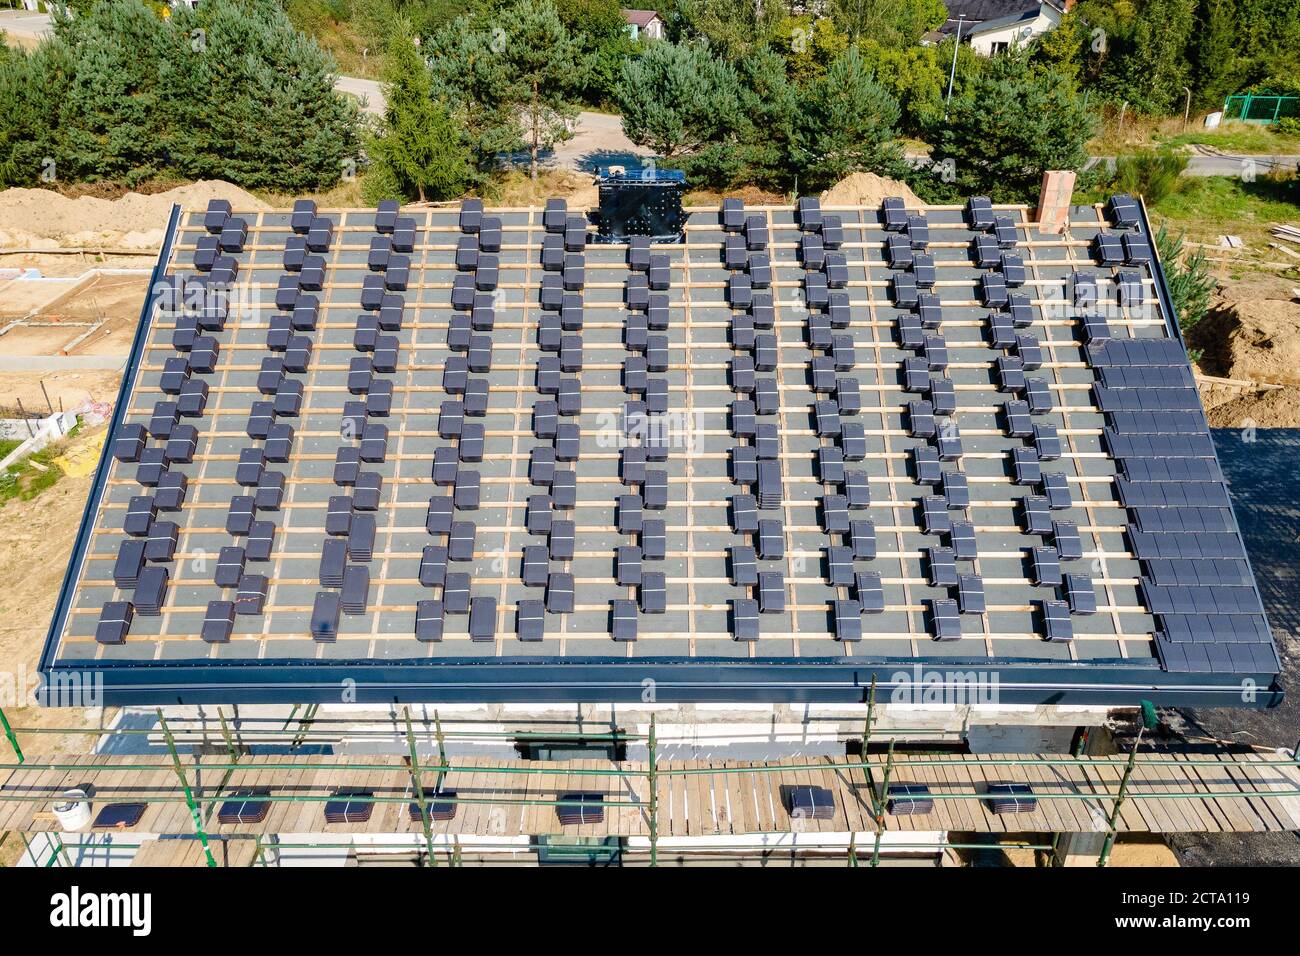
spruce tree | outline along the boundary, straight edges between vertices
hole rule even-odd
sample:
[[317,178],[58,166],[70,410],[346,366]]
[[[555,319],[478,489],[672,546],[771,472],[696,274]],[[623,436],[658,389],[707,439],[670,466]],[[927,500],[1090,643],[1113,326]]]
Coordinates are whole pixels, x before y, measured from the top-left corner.
[[380,182],[395,188],[401,193],[397,198],[446,199],[458,195],[466,186],[470,160],[468,148],[444,104],[433,99],[433,81],[408,23],[401,20],[390,37],[384,74],[386,106],[384,131],[370,141],[369,150]]

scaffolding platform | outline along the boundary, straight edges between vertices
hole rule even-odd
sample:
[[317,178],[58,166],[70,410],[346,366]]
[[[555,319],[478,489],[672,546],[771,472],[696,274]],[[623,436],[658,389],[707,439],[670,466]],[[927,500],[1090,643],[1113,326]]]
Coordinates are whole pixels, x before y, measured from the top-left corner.
[[[508,766],[486,758],[455,758],[444,774],[435,763],[422,769],[425,800],[455,805],[455,818],[430,820],[432,835],[515,837],[650,837],[654,815],[659,838],[788,833],[859,833],[883,830],[991,833],[1102,832],[1119,793],[1127,758],[1027,754],[935,755],[895,754],[855,758],[786,758],[762,762],[710,761],[661,762],[655,767],[653,810],[647,763],[586,760]],[[407,760],[397,757],[254,756],[230,764],[222,759],[193,760],[184,767],[208,837],[228,838],[275,834],[423,834],[418,799]],[[1143,754],[1129,777],[1115,830],[1124,833],[1280,832],[1300,830],[1300,771],[1293,762],[1247,755]],[[88,790],[94,813],[111,803],[145,803],[145,812],[130,830],[83,832],[191,835],[195,824],[172,764],[154,757],[31,758],[23,768],[9,770],[0,789],[0,831],[49,832],[55,827],[49,807],[69,788]],[[260,822],[220,823],[219,806],[249,788],[269,788],[270,810]],[[878,811],[882,786],[926,786],[933,809],[913,815]],[[1031,811],[999,814],[990,809],[990,785],[1028,785],[1035,805]],[[373,806],[366,821],[326,823],[322,807],[342,790],[355,791],[349,799]],[[792,789],[822,787],[833,796],[833,812],[823,818],[790,811]],[[562,825],[556,810],[578,794],[599,794],[600,821]],[[455,797],[435,796],[438,787]]]

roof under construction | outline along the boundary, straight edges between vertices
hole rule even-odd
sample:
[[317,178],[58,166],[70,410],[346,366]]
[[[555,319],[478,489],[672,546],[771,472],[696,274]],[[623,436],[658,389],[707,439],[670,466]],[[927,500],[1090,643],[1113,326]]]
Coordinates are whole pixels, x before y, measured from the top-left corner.
[[1044,234],[1020,206],[860,207],[696,207],[678,243],[598,242],[586,215],[554,201],[544,209],[416,208],[174,211],[41,667],[48,677],[103,679],[106,703],[285,702],[351,700],[863,700],[873,680],[883,694],[924,680],[1014,702],[1263,705],[1278,701],[1278,662],[1141,204],[1120,196],[1107,206],[1074,207],[1065,235]]

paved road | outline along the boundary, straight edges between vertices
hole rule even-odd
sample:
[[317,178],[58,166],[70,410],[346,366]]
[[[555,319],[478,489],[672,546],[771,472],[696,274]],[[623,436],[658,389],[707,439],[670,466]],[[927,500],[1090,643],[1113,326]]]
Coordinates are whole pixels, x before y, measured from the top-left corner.
[[14,36],[34,40],[50,31],[51,17],[47,14],[21,10],[1,10],[0,15],[0,29]]
[[1190,158],[1187,170],[1187,175],[1202,176],[1228,176],[1235,177],[1247,173],[1258,175],[1275,170],[1294,169],[1300,166],[1300,156],[1290,155],[1262,155],[1248,156],[1224,154],[1201,147],[1195,147],[1199,151]]
[[635,144],[623,133],[621,116],[585,111],[579,114],[574,137],[556,147],[544,160],[545,166],[566,168],[592,173],[599,166],[620,165],[639,167],[643,159],[654,154],[652,150]]
[[0,373],[11,372],[37,373],[48,372],[93,370],[114,371],[124,368],[128,356],[124,354],[93,355],[60,355],[42,356],[20,355],[0,355]]
[[380,83],[374,80],[354,77],[340,76],[335,84],[335,88],[340,91],[351,95],[363,101],[363,110],[369,113],[382,115],[385,107],[385,100]]

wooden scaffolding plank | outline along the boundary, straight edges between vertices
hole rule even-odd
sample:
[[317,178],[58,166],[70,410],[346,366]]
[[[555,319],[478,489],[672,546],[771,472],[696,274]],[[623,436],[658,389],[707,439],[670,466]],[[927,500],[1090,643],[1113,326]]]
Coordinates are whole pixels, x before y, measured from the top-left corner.
[[[1252,826],[1236,805],[1239,801],[1232,798],[1206,797],[1206,803],[1214,808],[1222,823],[1224,832],[1249,832]],[[1187,769],[1206,793],[1229,793],[1233,788],[1218,766],[1202,766],[1189,763]]]
[[[1286,791],[1300,791],[1300,769],[1292,764],[1286,766],[1279,763],[1283,758],[1280,754],[1267,756],[1253,752],[1241,755],[1242,762],[1248,764],[1263,764],[1267,762],[1278,764],[1271,767],[1260,766],[1254,770],[1261,775],[1260,789],[1265,789],[1271,792]],[[1269,798],[1280,821],[1284,822],[1286,830],[1300,830],[1300,796],[1282,796]]]
[[[1185,813],[1193,814],[1199,832],[1218,832],[1221,828],[1207,801],[1203,799],[1185,799]],[[1170,771],[1179,788],[1184,792],[1199,791],[1198,782],[1189,772],[1184,755],[1173,753],[1170,767]]]
[[[1259,797],[1245,797],[1232,801],[1241,807],[1243,813],[1251,822],[1256,830],[1275,831],[1284,829],[1282,822],[1277,818],[1267,800]],[[1216,759],[1223,765],[1225,775],[1230,784],[1229,791],[1233,788],[1244,795],[1257,792],[1259,788],[1250,780],[1248,772],[1231,755],[1215,754]]]

